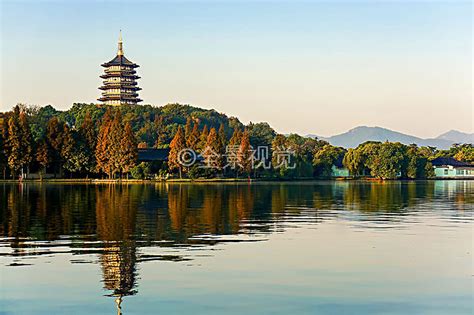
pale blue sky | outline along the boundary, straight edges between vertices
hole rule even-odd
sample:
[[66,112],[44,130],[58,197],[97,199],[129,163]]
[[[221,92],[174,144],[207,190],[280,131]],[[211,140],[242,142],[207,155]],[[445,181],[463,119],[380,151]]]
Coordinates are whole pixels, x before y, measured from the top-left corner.
[[472,132],[472,6],[470,2],[352,1],[339,2],[201,1],[160,2],[156,1],[1,1],[1,96],[0,110],[7,110],[18,102],[42,105],[50,104],[59,109],[69,108],[73,102],[95,102],[99,94],[101,63],[115,57],[118,30],[123,29],[125,56],[139,64],[141,95],[145,104],[161,105],[171,102],[186,103],[236,116],[246,123],[250,121],[267,121],[279,132],[313,133],[325,136],[345,131],[358,125],[376,125],[425,137],[435,136],[450,129]]

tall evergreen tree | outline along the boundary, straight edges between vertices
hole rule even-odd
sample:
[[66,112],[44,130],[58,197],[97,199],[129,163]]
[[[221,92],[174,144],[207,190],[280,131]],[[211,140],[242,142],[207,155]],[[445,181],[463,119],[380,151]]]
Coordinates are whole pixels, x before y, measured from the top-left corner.
[[[76,172],[82,170],[82,165],[84,162],[84,154],[83,150],[77,150],[76,143],[73,136],[73,133],[69,127],[65,122],[63,125],[62,137],[61,138],[62,140],[60,152],[62,166],[71,173]],[[79,155],[81,159],[78,161]]]
[[242,172],[250,177],[250,175],[252,168],[252,153],[249,136],[247,129],[243,132],[241,139],[241,143],[239,148],[238,157],[239,166],[240,166]]
[[26,166],[27,168],[32,159],[32,139],[25,111],[20,111],[20,107],[17,105],[14,109],[13,113],[10,117],[8,123],[8,137],[6,140],[7,158],[8,164],[14,176],[20,170],[22,177]]
[[190,134],[186,139],[186,141],[187,147],[195,151],[197,151],[200,138],[199,127],[197,123],[195,123],[192,130]]
[[2,117],[0,117],[0,169],[2,173],[3,179],[6,179],[6,172],[8,167],[7,150],[7,146],[6,142],[8,137],[8,122],[7,115],[2,115]]
[[184,135],[187,140],[190,135],[192,131],[192,121],[190,117],[187,117],[185,128],[185,132]]
[[59,153],[61,150],[62,138],[63,126],[59,121],[57,117],[53,117],[48,121],[47,130],[47,140],[52,149],[59,155]]
[[83,122],[79,130],[79,133],[84,140],[88,148],[90,148],[92,154],[94,153],[96,145],[97,145],[97,135],[96,131],[95,126],[91,118],[90,113],[91,112],[87,111]]
[[44,173],[45,174],[47,168],[51,161],[51,155],[50,150],[46,141],[42,141],[38,146],[36,154],[36,160],[42,168],[41,172],[40,170],[40,174],[41,180]]
[[221,123],[218,132],[218,136],[220,144],[220,147],[223,149],[221,150],[225,149],[225,148],[227,144],[227,137],[226,137],[224,124]]
[[96,157],[97,168],[97,172],[102,172],[107,174],[111,174],[110,166],[109,161],[109,155],[108,151],[109,137],[111,126],[112,112],[110,108],[109,108],[102,118],[101,124],[99,130],[96,147],[95,153]]
[[214,168],[219,169],[223,168],[223,151],[222,144],[217,133],[215,128],[211,128],[207,140],[206,145],[202,153],[202,154],[208,165]]
[[21,160],[22,167],[27,167],[29,173],[29,165],[33,158],[33,141],[28,121],[26,115],[25,110],[20,112],[19,120],[21,132],[22,157]]
[[0,170],[4,180],[6,176],[7,160],[6,151],[5,140],[0,132]]
[[207,143],[207,139],[209,134],[209,131],[207,125],[204,125],[203,129],[201,133],[200,138],[198,145],[198,151],[202,152],[205,148]]
[[107,148],[109,160],[109,177],[113,178],[115,174],[120,172],[122,168],[122,154],[123,150],[121,146],[124,133],[122,122],[122,118],[121,111],[119,110],[115,112],[114,118],[111,123],[110,131],[108,141],[108,146]]
[[178,169],[180,178],[182,178],[182,172],[183,166],[180,162],[180,155],[183,150],[186,149],[186,143],[183,130],[182,129],[180,125],[173,139],[170,144],[170,151],[168,159],[168,165],[170,169],[171,170]]
[[240,146],[242,135],[242,131],[239,129],[241,128],[235,128],[232,136],[229,141],[229,146]]
[[62,171],[61,154],[60,155],[63,139],[63,125],[59,121],[57,117],[52,117],[48,122],[47,126],[46,137],[46,141],[51,151],[50,161],[53,166],[54,172],[56,176],[58,169],[61,175]]
[[9,118],[8,125],[8,137],[6,143],[7,148],[8,164],[10,168],[14,178],[22,166],[21,162],[22,156],[21,132],[21,128],[19,122],[19,108],[16,106],[13,115]]
[[129,122],[127,122],[124,129],[124,133],[122,137],[121,146],[122,151],[121,154],[121,173],[129,173],[132,168],[136,165],[137,155],[138,155],[137,150],[137,141],[133,132],[131,126]]

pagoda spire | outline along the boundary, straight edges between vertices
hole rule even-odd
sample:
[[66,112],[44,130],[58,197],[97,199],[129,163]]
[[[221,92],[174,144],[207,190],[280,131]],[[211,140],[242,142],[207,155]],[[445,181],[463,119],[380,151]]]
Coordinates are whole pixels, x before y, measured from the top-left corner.
[[122,34],[120,29],[119,33],[118,48],[118,50],[117,55],[119,56],[123,56],[123,47]]

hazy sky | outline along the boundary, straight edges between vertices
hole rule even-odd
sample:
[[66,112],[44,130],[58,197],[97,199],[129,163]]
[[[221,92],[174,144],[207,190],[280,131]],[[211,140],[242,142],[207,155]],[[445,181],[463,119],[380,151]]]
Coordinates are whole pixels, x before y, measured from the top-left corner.
[[0,111],[8,110],[18,102],[42,105],[50,104],[59,109],[67,109],[75,102],[95,102],[99,95],[101,64],[115,57],[119,28],[123,31],[125,56],[141,66],[139,70],[142,104],[162,105],[173,102],[186,103],[239,117],[244,122],[268,121],[278,132],[312,133],[324,136],[342,132],[359,125],[380,126],[424,137],[433,137],[452,128],[472,133],[472,18],[473,10],[471,2],[347,1],[342,2],[196,1],[163,2],[153,1],[1,1],[1,85]]

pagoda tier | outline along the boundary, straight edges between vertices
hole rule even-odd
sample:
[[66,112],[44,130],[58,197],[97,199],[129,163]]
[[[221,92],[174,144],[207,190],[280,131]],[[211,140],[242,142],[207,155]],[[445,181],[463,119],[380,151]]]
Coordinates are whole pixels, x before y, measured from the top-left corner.
[[125,84],[115,83],[117,84],[105,84],[108,86],[102,86],[98,88],[102,90],[107,90],[112,88],[114,89],[131,90],[136,91],[143,90],[139,87],[133,86]]
[[104,74],[99,77],[104,79],[103,84],[99,89],[103,91],[101,96],[98,100],[107,105],[125,105],[136,104],[142,101],[138,96],[137,90],[138,91],[142,89],[137,86],[136,80],[140,79],[135,70],[139,66],[126,58],[123,54],[123,48],[121,36],[120,35],[118,46],[118,52],[116,57],[110,61],[101,65],[105,68]]
[[121,96],[109,96],[105,97],[102,97],[97,100],[102,101],[104,102],[110,100],[118,100],[123,102],[120,104],[135,104],[138,102],[142,101],[141,99],[134,97],[129,97],[129,98]]
[[116,96],[121,97],[128,97],[126,98],[134,97],[138,97],[138,93],[132,90],[104,90],[106,91],[102,92],[102,96],[105,97],[109,96],[112,97]]
[[107,73],[105,74],[100,76],[100,78],[106,79],[111,78],[126,78],[134,80],[140,79],[141,77],[132,74],[124,73]]

